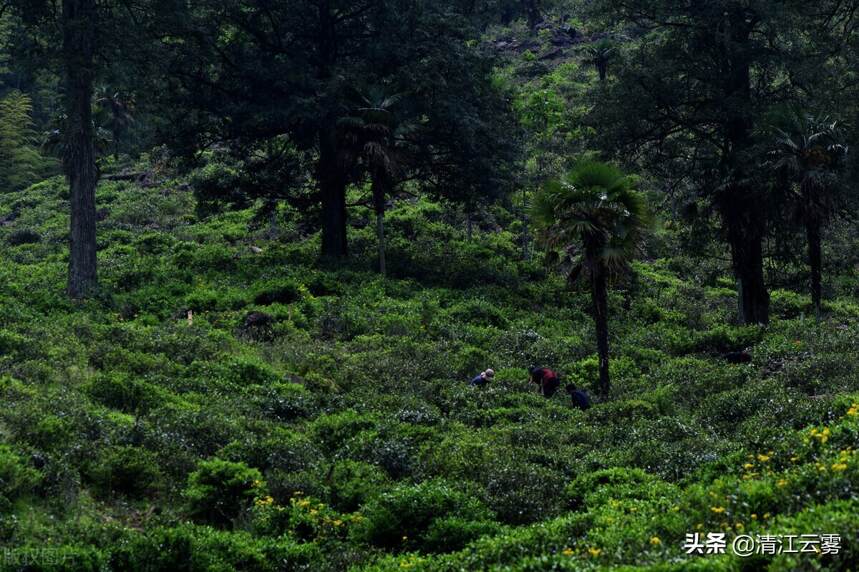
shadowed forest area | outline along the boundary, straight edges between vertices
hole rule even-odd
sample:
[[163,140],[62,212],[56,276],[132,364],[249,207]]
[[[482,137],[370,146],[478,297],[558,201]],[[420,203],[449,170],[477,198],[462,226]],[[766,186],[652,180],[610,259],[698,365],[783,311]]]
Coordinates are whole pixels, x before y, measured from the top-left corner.
[[[0,0],[0,571],[384,572],[389,571],[850,571],[859,569],[859,194],[859,0],[713,0]],[[736,540],[747,538],[755,549],[742,554]]]

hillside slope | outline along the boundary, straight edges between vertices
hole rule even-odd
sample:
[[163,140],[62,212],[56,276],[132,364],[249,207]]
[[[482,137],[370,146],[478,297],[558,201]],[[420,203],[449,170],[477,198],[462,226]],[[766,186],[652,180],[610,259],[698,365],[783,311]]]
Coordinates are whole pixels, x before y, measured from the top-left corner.
[[[99,187],[101,295],[96,301],[74,306],[63,296],[67,199],[61,179],[49,180],[18,194],[0,195],[0,546],[8,552],[1,569],[17,570],[28,557],[31,570],[477,570],[693,569],[848,570],[859,568],[857,546],[859,394],[859,304],[849,297],[831,301],[822,324],[809,318],[809,299],[787,291],[773,292],[774,322],[766,329],[732,326],[736,295],[726,274],[707,285],[696,283],[696,262],[665,249],[635,267],[635,280],[611,294],[614,395],[586,412],[573,409],[563,393],[545,400],[525,384],[527,366],[548,365],[587,389],[593,387],[596,364],[587,293],[570,291],[535,262],[518,262],[517,221],[501,208],[493,208],[471,242],[454,214],[427,200],[397,203],[389,216],[389,281],[372,273],[373,230],[357,212],[351,232],[354,262],[335,268],[316,261],[318,237],[306,238],[289,211],[260,224],[249,210],[198,219],[193,197],[180,180],[146,185],[107,181]],[[776,557],[688,556],[682,548],[687,532],[841,534],[840,554],[787,554]],[[496,382],[485,388],[469,388],[467,381],[487,366],[497,369]],[[748,350],[751,363],[730,364],[724,355]]]

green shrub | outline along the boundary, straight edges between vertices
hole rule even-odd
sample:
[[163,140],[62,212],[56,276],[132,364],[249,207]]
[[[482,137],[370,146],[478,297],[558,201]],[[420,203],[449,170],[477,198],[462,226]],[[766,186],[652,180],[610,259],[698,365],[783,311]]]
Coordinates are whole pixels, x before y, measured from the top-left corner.
[[54,415],[47,415],[39,421],[28,436],[31,443],[43,451],[54,451],[67,449],[70,446],[75,434],[75,424],[72,420]]
[[374,427],[377,422],[373,415],[361,415],[353,411],[343,411],[338,413],[320,416],[310,424],[309,429],[315,442],[319,443],[326,452],[333,452],[346,445],[348,441],[364,430]]
[[42,236],[37,232],[31,229],[17,229],[9,234],[6,239],[8,244],[11,246],[18,246],[38,243],[42,240]]
[[700,352],[724,353],[742,351],[752,346],[761,340],[764,330],[757,326],[732,326],[719,324],[705,331],[696,333],[692,338],[681,343],[679,349],[681,353]]
[[310,466],[317,462],[321,456],[319,451],[305,435],[284,427],[277,426],[271,427],[266,425],[259,428],[264,434],[246,433],[238,439],[231,442],[219,452],[218,457],[235,462],[243,462],[264,472],[273,470],[280,471],[296,471]]
[[11,503],[31,492],[38,482],[39,478],[38,472],[28,466],[22,458],[9,447],[5,445],[0,445],[0,512],[4,512],[10,508]]
[[166,400],[165,392],[159,388],[141,380],[135,379],[125,374],[114,372],[98,374],[89,385],[88,392],[93,399],[109,407],[130,413],[143,413]]
[[301,384],[276,382],[269,385],[254,387],[250,397],[251,401],[261,413],[280,421],[288,421],[310,416],[316,410],[314,396]]
[[228,572],[234,570],[241,570],[245,572],[275,572],[282,570],[313,572],[324,558],[318,546],[307,544],[299,544],[287,537],[276,539],[258,539],[245,532],[232,532],[216,530],[207,526],[184,524],[174,528],[156,528],[144,534],[135,534],[119,545],[119,549],[112,555],[111,568],[131,572],[148,572],[155,570]]
[[501,522],[518,525],[531,523],[557,514],[562,507],[562,492],[565,481],[564,477],[556,471],[536,464],[508,458],[500,458],[484,469],[482,474],[475,476],[485,487],[484,499],[487,506],[495,512]]
[[337,509],[343,512],[353,512],[369,500],[378,495],[388,482],[388,478],[384,471],[374,465],[357,461],[345,460],[336,462],[330,471],[330,483],[332,503]]
[[190,310],[195,312],[206,311],[215,311],[238,310],[245,306],[246,302],[239,292],[232,291],[221,288],[206,287],[196,289],[185,296],[185,306]]
[[588,412],[589,416],[594,420],[598,422],[612,422],[623,421],[628,422],[643,419],[649,419],[657,416],[657,409],[655,405],[649,401],[632,399],[607,402],[593,408]]
[[426,532],[423,542],[423,548],[426,552],[437,553],[451,552],[459,550],[478,538],[496,534],[503,528],[498,523],[491,521],[479,521],[467,520],[457,516],[453,516],[434,519]]
[[809,561],[800,554],[783,553],[774,558],[768,569],[774,572],[788,572],[813,569],[835,571],[859,569],[859,549],[847,539],[855,539],[859,533],[859,523],[857,523],[856,516],[859,505],[854,499],[850,501],[837,501],[815,506],[811,506],[791,517],[778,519],[770,533],[779,534],[807,534],[802,531],[809,530],[820,531],[821,534],[836,534],[841,536],[841,549],[837,555],[828,555],[820,557],[813,565],[809,565]]
[[261,363],[251,359],[235,358],[226,363],[223,378],[229,385],[237,387],[245,387],[251,385],[270,385],[281,381],[282,376],[267,364]]
[[150,449],[157,452],[163,461],[163,467],[173,474],[185,475],[193,469],[198,459],[212,456],[244,432],[237,422],[235,412],[237,406],[235,402],[221,399],[207,401],[205,407],[185,401],[174,400],[150,411],[143,418],[149,429],[144,435],[144,444]]
[[252,293],[254,303],[262,306],[266,306],[274,304],[289,304],[299,301],[302,296],[301,287],[296,283],[290,280],[276,280],[266,282],[255,287]]
[[0,355],[7,354],[12,354],[26,348],[29,341],[26,337],[11,331],[0,329]]
[[773,290],[770,294],[771,312],[776,315],[789,319],[798,317],[802,315],[813,315],[813,307],[809,296],[786,290]]
[[[354,531],[356,539],[387,549],[400,550],[418,549],[427,550],[432,546],[438,548],[437,542],[444,530],[443,523],[432,529],[436,521],[450,517],[457,517],[463,521],[474,522],[484,522],[492,520],[492,514],[479,500],[444,481],[435,480],[413,485],[403,484],[371,501],[363,510],[364,520]],[[433,541],[429,537],[430,530],[434,530]]]
[[643,500],[656,498],[669,494],[678,494],[672,486],[656,477],[636,468],[622,468],[617,467],[581,474],[566,486],[565,493],[572,508],[580,509],[585,507],[590,508],[607,504],[614,500],[625,499],[639,499]]
[[462,322],[473,325],[501,328],[505,327],[508,323],[504,312],[491,303],[482,299],[475,299],[455,305],[447,311],[448,316],[452,321]]
[[403,425],[396,425],[392,427],[383,427],[379,430],[368,430],[360,433],[349,443],[348,450],[351,457],[377,465],[384,469],[389,476],[395,479],[400,479],[415,475],[417,446],[413,437],[407,434],[403,434]]
[[188,504],[190,514],[198,521],[220,526],[229,525],[251,506],[254,499],[264,494],[265,486],[259,471],[244,464],[215,459],[199,463],[197,470],[189,475],[187,487],[184,494]]
[[108,448],[102,451],[88,470],[88,476],[101,494],[106,496],[118,493],[135,498],[146,496],[158,490],[163,482],[163,475],[158,464],[158,457],[150,451],[137,447],[124,446]]

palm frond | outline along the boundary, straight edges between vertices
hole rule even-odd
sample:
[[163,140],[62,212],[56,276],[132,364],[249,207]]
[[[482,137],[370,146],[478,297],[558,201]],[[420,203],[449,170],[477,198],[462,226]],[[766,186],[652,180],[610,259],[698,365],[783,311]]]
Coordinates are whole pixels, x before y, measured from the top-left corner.
[[552,258],[565,274],[576,265],[569,261],[589,248],[597,251],[591,254],[608,267],[617,271],[621,271],[635,254],[638,246],[652,224],[652,217],[642,194],[635,190],[637,180],[624,174],[613,165],[592,161],[580,163],[562,177],[547,181],[531,202],[531,215],[538,232],[538,238],[548,250],[560,251],[562,255]]

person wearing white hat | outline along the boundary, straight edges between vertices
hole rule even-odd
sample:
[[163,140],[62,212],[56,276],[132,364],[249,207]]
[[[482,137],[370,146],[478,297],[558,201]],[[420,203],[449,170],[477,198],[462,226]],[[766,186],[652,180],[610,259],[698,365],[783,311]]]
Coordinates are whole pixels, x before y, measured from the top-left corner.
[[481,386],[485,385],[490,382],[494,379],[495,373],[493,369],[489,368],[482,372],[471,380],[469,386]]

